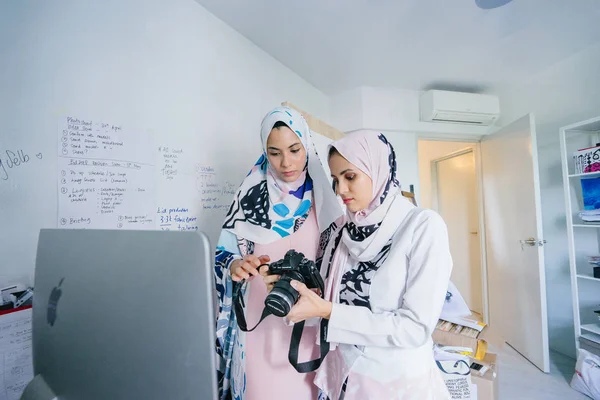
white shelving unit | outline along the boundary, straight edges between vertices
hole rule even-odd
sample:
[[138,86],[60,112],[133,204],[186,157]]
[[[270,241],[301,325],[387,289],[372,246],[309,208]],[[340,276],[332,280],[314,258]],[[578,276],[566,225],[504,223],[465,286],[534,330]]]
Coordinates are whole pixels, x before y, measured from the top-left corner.
[[[591,147],[600,142],[600,117],[560,128],[561,152],[569,252],[570,272],[572,292],[576,345],[578,349],[582,346],[596,354],[600,354],[600,321],[594,311],[600,309],[600,279],[594,277],[592,267],[588,264],[587,257],[600,255],[600,223],[596,224],[584,223],[577,214],[584,209],[581,188],[581,179],[595,177],[600,179],[600,172],[586,173],[576,173],[572,154],[579,149]],[[589,346],[589,342],[593,342],[594,346]]]

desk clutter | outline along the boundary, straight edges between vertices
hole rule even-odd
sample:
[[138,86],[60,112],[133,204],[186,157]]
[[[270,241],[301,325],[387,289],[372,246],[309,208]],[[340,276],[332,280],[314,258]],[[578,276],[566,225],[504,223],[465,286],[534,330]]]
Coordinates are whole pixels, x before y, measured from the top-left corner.
[[486,324],[473,318],[472,314],[456,287],[450,283],[443,310],[432,336],[434,343],[434,355],[437,365],[441,372],[452,399],[465,400],[498,400],[497,363],[497,355],[488,351],[488,344],[501,346],[502,342]]
[[[470,400],[498,400],[498,387],[497,376],[498,372],[497,361],[497,355],[488,351],[488,342],[493,336],[487,326],[475,337],[451,332],[436,328],[433,334],[433,338],[435,345],[435,357],[451,395],[451,399]],[[438,326],[449,321],[440,320]],[[491,339],[493,344],[499,344],[497,340]],[[454,326],[461,326],[453,323]]]
[[33,288],[20,284],[14,284],[0,289],[0,311],[6,311],[21,307],[28,306],[32,306],[33,296]]
[[0,288],[0,400],[18,400],[26,386],[33,377],[32,350],[31,322],[32,314],[31,305],[33,297],[33,288],[18,284]]

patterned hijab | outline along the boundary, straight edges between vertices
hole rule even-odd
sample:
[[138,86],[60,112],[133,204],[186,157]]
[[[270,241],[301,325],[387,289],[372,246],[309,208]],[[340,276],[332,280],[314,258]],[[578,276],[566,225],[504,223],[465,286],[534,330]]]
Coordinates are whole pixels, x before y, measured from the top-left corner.
[[[407,212],[414,207],[410,202],[400,195],[400,186],[396,177],[396,159],[394,149],[383,134],[372,132],[358,132],[347,136],[333,143],[330,147],[334,147],[343,157],[371,178],[373,185],[373,199],[367,209],[354,213],[347,213],[347,222],[337,233],[336,239],[332,241],[325,251],[323,260],[329,260],[326,272],[326,277],[332,276],[326,282],[325,298],[334,302],[369,307],[369,294],[371,278],[387,258],[391,244],[391,240]],[[351,259],[357,261],[357,266],[342,274]]]
[[[263,153],[247,175],[237,192],[226,216],[223,228],[246,240],[261,244],[268,244],[290,235],[299,229],[312,208],[316,215],[320,232],[324,231],[342,215],[342,210],[324,170],[313,143],[310,130],[303,116],[297,111],[287,107],[278,107],[265,116],[261,125],[261,138]],[[287,183],[278,178],[267,157],[267,139],[276,122],[282,122],[296,133],[306,151],[307,161],[305,169],[299,178],[294,183]]]

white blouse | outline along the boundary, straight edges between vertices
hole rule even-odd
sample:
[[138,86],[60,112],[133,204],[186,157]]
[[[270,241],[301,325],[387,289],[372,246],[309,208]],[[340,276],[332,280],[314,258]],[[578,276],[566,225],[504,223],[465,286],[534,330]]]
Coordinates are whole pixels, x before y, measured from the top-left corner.
[[[408,202],[403,202],[400,216],[404,219],[393,236],[390,254],[372,278],[370,293],[370,308],[339,304],[333,304],[327,335],[327,342],[339,344],[328,354],[323,365],[318,371],[315,383],[332,400],[338,400],[343,384],[347,381],[344,399],[449,399],[446,388],[433,358],[433,345],[431,336],[442,310],[452,268],[447,229],[443,219],[434,211],[417,208]],[[355,267],[358,262],[351,258],[342,274]]]

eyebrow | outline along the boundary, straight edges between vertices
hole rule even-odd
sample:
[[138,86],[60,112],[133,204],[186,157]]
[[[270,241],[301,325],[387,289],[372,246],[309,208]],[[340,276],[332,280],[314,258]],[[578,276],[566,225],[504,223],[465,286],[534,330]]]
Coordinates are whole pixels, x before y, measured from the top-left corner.
[[[273,150],[280,151],[280,149],[276,147],[271,146],[267,148],[270,150]],[[300,142],[297,142],[293,144],[288,147],[288,149],[292,149],[291,148],[300,144]]]
[[[338,175],[343,175],[347,173],[348,172],[354,172],[351,168],[347,168],[349,169],[346,169],[340,172]],[[332,173],[331,176],[333,177],[337,176]]]

